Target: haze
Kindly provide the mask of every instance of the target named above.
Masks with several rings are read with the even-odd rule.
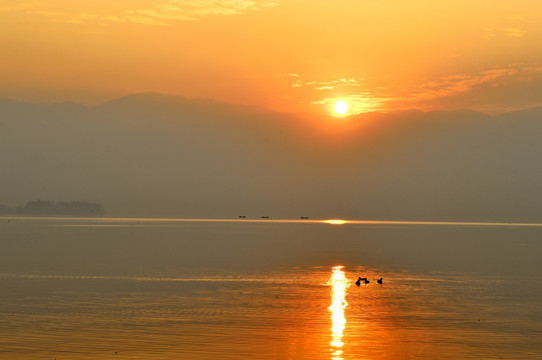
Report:
[[[95,107],[86,107],[74,104],[40,105],[3,100],[0,104],[0,161],[2,172],[3,204],[17,205],[33,199],[90,201],[103,204],[107,215],[118,216],[212,217],[267,216],[278,218],[308,216],[312,218],[340,217],[354,219],[539,221],[542,146],[539,140],[542,134],[541,107],[492,116],[472,111],[431,112],[409,111],[386,114],[368,113],[339,119],[330,116],[283,114],[260,108],[226,104],[209,100],[191,100],[177,96],[148,93],[120,98]]]

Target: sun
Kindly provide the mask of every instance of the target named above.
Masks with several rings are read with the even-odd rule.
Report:
[[[339,115],[342,115],[346,113],[348,109],[348,106],[346,102],[342,100],[340,100],[335,103],[334,108],[335,113]]]

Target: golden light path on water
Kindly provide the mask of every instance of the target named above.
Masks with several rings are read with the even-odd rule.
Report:
[[[328,309],[331,313],[332,326],[330,331],[332,331],[330,344],[331,358],[333,360],[343,360],[342,356],[343,352],[342,348],[344,344],[342,340],[343,336],[343,332],[346,324],[345,309],[348,305],[346,299],[347,288],[350,286],[341,265],[333,267],[331,276],[327,284],[331,287],[331,304]]]
[[[0,219],[22,221],[28,220],[53,221],[61,221],[65,223],[56,226],[94,226],[109,227],[143,225],[153,225],[183,223],[251,223],[304,224],[352,225],[381,226],[454,226],[477,227],[542,227],[542,223],[498,222],[440,221],[403,221],[395,220],[391,221],[385,220],[355,220],[333,219],[283,219],[261,218],[219,219],[185,218],[146,218],[82,217],[52,217],[0,216]]]

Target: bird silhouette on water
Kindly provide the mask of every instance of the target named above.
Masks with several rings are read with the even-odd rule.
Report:
[[[360,278],[362,277],[358,277],[357,281],[354,283],[358,286],[362,285],[361,284],[361,283],[365,284],[369,284],[370,282],[366,277]],[[383,278],[381,278],[377,280],[377,283],[381,285],[383,284]]]

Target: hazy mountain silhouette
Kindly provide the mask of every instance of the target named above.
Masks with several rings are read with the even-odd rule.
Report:
[[[251,216],[296,217],[300,216],[323,217],[470,220],[541,221],[542,188],[542,107],[493,116],[467,110],[430,112],[405,111],[386,114],[372,113],[340,118],[311,114],[284,114],[257,107],[227,104],[206,99],[192,100],[177,96],[148,93],[123,97],[95,107],[86,107],[71,103],[46,105],[23,103],[4,99],[0,100],[0,159],[2,196],[0,203],[15,205],[37,198],[66,200],[80,198],[103,204],[109,215],[235,217],[240,214]]]

